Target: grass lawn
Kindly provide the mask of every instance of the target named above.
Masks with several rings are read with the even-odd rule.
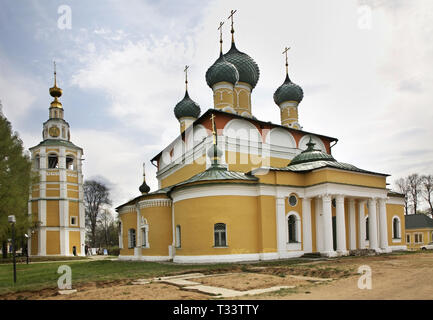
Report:
[[[161,276],[184,272],[229,272],[233,271],[240,272],[248,272],[249,267],[271,266],[276,267],[283,267],[294,266],[300,263],[309,263],[304,259],[294,259],[245,263],[194,265],[187,265],[168,263],[146,262],[113,261],[109,260],[92,260],[68,260],[56,262],[32,263],[28,265],[24,264],[17,264],[17,282],[14,286],[13,279],[13,269],[12,264],[0,264],[0,296],[9,292],[30,291],[36,291],[48,288],[56,288],[58,279],[62,275],[57,273],[58,267],[62,265],[67,265],[71,267],[72,271],[72,287],[79,283],[117,280],[122,279],[129,279],[148,278]],[[395,252],[389,255],[411,254],[413,252]]]

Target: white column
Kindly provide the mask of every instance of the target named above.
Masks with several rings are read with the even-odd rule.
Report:
[[[302,219],[303,241],[303,252],[308,253],[312,252],[312,238],[311,217],[311,199],[309,198],[303,198],[302,201]]]
[[[377,223],[376,204],[376,200],[377,199],[373,198],[368,200],[368,218],[369,226],[368,224],[369,232],[369,249],[378,250],[378,242]]]
[[[345,215],[344,200],[344,196],[340,195],[337,195],[336,200],[336,214],[337,248],[337,253],[340,255],[347,255],[348,253],[346,243],[346,236]]]
[[[322,198],[323,221],[323,235],[324,243],[323,254],[327,256],[335,256],[336,254],[333,248],[333,237],[332,220],[331,195],[323,195]]]
[[[316,251],[318,252],[322,252],[323,250],[323,234],[322,229],[323,231],[322,224],[323,217],[322,212],[322,202],[320,198],[316,196],[315,201],[315,221],[316,241]]]
[[[137,217],[136,222],[137,220],[136,227],[136,245],[134,249],[134,256],[139,257],[140,257],[142,252],[141,251],[142,244],[141,237],[141,216],[139,207],[139,203],[137,201],[136,208],[136,213]]]
[[[358,203],[358,232],[359,248],[361,249],[365,249],[366,247],[365,241],[366,237],[366,233],[365,214],[365,200],[359,200]]]
[[[355,250],[356,248],[356,224],[355,205],[355,200],[350,198],[349,203],[349,249],[351,250]]]
[[[381,248],[383,252],[390,252],[390,250],[388,246],[388,237],[387,220],[386,203],[386,199],[382,198],[380,199],[379,200],[379,226],[380,244],[380,248]]]
[[[276,200],[276,218],[277,246],[279,257],[284,257],[285,252],[287,251],[286,248],[286,243],[285,210],[285,198],[283,197],[277,197]]]

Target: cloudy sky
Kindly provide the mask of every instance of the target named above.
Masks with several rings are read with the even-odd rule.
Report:
[[[1,0],[0,5],[0,97],[5,115],[22,138],[26,149],[41,142],[42,123],[48,119],[48,108],[51,101],[48,90],[53,84],[53,59],[57,62],[58,85],[65,91],[61,99],[65,110],[65,118],[71,126],[71,141],[84,148],[84,179],[99,178],[110,184],[114,206],[138,195],[142,177],[141,163],[147,163],[147,179],[153,191],[157,188],[155,169],[148,161],[179,135],[179,125],[173,113],[174,106],[184,95],[184,66],[189,65],[189,94],[201,107],[202,113],[212,106],[212,93],[205,83],[205,72],[218,56],[219,44],[217,26],[224,20],[224,51],[229,50],[230,36],[228,16],[231,9],[238,9],[235,18],[235,36],[238,49],[252,56],[260,67],[260,79],[252,97],[252,112],[258,119],[280,123],[279,109],[273,102],[272,94],[284,79],[284,47],[289,45],[289,72],[292,80],[303,87],[305,96],[299,107],[300,122],[305,130],[339,138],[333,154],[337,160],[353,164],[363,169],[391,174],[388,182],[411,173],[433,173],[433,0],[284,0],[280,1],[186,0],[179,1],[109,0],[43,0]],[[65,27],[64,4],[71,9],[71,29]]]

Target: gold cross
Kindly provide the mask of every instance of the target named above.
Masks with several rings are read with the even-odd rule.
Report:
[[[281,53],[284,54],[285,54],[286,62],[286,74],[288,74],[288,57],[287,53],[289,49],[290,51],[290,47],[285,47],[285,50]]]
[[[215,122],[215,118],[216,118],[214,114],[212,113],[211,117],[212,127],[213,140],[213,144],[216,144],[216,135]]]
[[[220,51],[222,54],[222,42],[223,44],[222,35],[222,27],[224,23],[225,22],[220,22],[220,24],[218,28],[219,31],[220,29]]]
[[[230,19],[231,19],[231,28],[232,38],[232,42],[234,42],[234,30],[233,26],[234,22],[233,18],[234,12],[235,14],[237,10],[231,10],[231,13],[229,17],[227,18]]]
[[[54,60],[54,81],[56,87],[56,63]]]
[[[188,82],[187,78],[187,74],[189,66],[186,65],[184,70],[185,74],[185,79],[186,89],[187,91],[187,86]]]

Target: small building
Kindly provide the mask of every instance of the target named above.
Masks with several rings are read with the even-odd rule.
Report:
[[[413,214],[409,215],[405,215],[406,235],[406,241],[408,249],[413,250],[417,250],[423,245],[425,245],[433,241],[433,219],[424,214]]]

